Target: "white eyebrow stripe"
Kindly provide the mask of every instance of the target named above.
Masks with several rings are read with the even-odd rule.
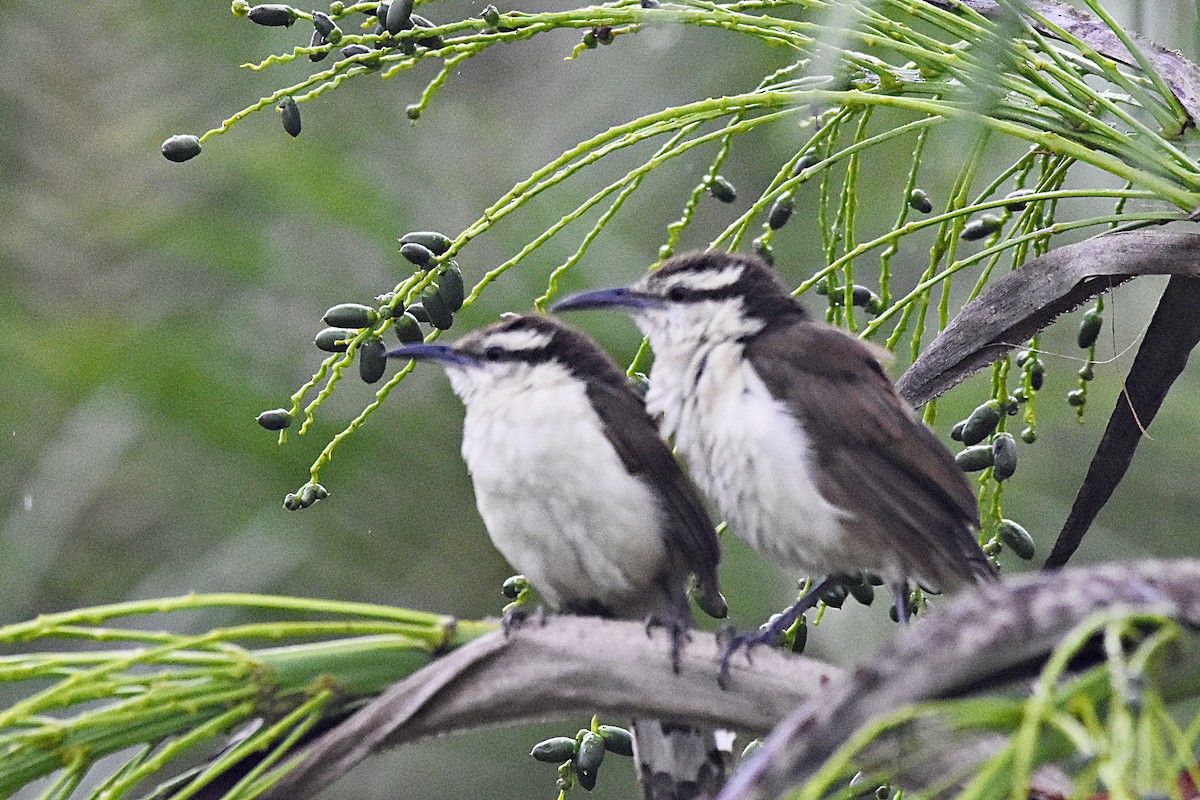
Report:
[[[486,347],[499,347],[511,352],[532,351],[546,347],[552,340],[553,336],[551,332],[528,329],[500,331],[490,333],[482,339],[481,344]]]
[[[696,272],[685,272],[674,275],[665,283],[669,286],[680,286],[693,291],[700,292],[712,291],[727,287],[733,284],[741,278],[744,268],[740,265],[731,265],[715,271],[707,270]]]

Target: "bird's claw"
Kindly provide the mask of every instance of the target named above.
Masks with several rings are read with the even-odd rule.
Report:
[[[532,620],[538,626],[545,626],[545,608],[539,604],[531,612],[526,605],[510,604],[504,611],[501,618],[502,631],[507,639],[513,632]]]
[[[661,627],[668,631],[670,638],[670,656],[673,671],[678,675],[681,671],[681,656],[683,647],[691,638],[687,624],[679,620],[663,620],[652,615],[645,620],[645,629],[647,637],[652,637],[654,628]]]
[[[731,627],[724,627],[718,635],[718,643],[721,648],[719,659],[718,685],[723,689],[727,689],[730,675],[730,663],[738,651],[744,649],[747,662],[752,664],[752,651],[754,647],[761,645],[778,646],[783,631],[775,630],[773,626],[768,626],[753,633],[738,633]]]

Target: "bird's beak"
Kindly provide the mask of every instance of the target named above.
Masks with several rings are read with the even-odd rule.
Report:
[[[386,356],[392,358],[436,361],[448,366],[470,367],[476,363],[472,358],[456,350],[452,346],[433,344],[419,343],[415,344],[405,345],[387,351]]]
[[[658,307],[663,304],[659,298],[639,292],[629,286],[591,291],[571,296],[557,302],[551,307],[551,311],[557,312],[571,310],[580,310],[600,308],[615,308],[633,310]]]

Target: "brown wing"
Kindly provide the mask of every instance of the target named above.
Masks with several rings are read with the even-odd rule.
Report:
[[[819,464],[818,487],[826,499],[856,515],[855,529],[875,545],[896,553],[912,574],[949,587],[991,576],[995,573],[975,538],[979,520],[976,498],[952,455],[904,402],[872,352],[871,346],[833,327],[819,323],[800,321],[760,334],[747,345],[747,356],[773,396],[790,404],[813,441]]]
[[[697,577],[699,591],[697,600],[706,613],[719,618],[726,616],[727,608],[719,589],[717,574],[720,551],[713,524],[697,491],[689,481],[667,446],[661,439],[640,398],[627,386],[589,380],[587,392],[602,421],[605,434],[630,473],[644,480],[658,495],[666,516],[664,521],[669,550],[676,554],[681,564]]]

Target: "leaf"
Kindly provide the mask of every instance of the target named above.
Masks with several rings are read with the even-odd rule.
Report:
[[[1144,431],[1149,427],[1171,386],[1185,367],[1191,352],[1200,340],[1200,279],[1176,275],[1170,279],[1146,333],[1096,452],[1067,519],[1044,565],[1048,570],[1062,567],[1078,547],[1090,525],[1125,475]]]
[[[923,405],[995,361],[1052,323],[1057,317],[1115,286],[1140,275],[1166,274],[1200,277],[1200,235],[1157,231],[1103,235],[1080,243],[1057,248],[990,283],[982,293],[965,307],[896,383],[900,392],[915,408]]]

